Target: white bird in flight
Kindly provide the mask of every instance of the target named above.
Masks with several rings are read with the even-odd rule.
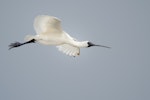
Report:
[[[9,49],[10,49],[21,46],[25,44],[31,43],[35,43],[37,42],[41,44],[48,45],[54,45],[61,51],[66,54],[70,56],[75,56],[73,57],[80,55],[80,48],[85,48],[93,46],[97,46],[101,47],[110,48],[110,47],[102,45],[98,45],[91,43],[93,42],[85,41],[78,41],[70,36],[69,34],[62,30],[61,23],[61,21],[57,18],[52,16],[44,15],[40,15],[36,17],[34,21],[34,28],[37,34],[35,35],[27,35],[25,39],[27,41],[23,43],[18,42],[12,43],[9,45]]]

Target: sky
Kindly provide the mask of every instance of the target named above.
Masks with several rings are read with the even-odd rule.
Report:
[[[150,58],[150,12],[150,0],[0,0],[0,48],[0,96],[0,100],[150,100]],[[16,41],[23,42],[25,36],[29,34],[33,35],[36,34],[33,27],[33,22],[35,17],[44,14],[58,17],[62,22],[62,26],[65,31],[78,40],[88,40],[94,43],[113,47],[110,49],[97,47],[85,48],[81,48],[81,54],[77,57],[71,57],[59,52],[55,46],[46,46],[38,44],[31,44],[10,50],[8,50],[8,45],[11,43]]]

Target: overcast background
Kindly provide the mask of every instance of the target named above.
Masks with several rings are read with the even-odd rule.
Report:
[[[0,0],[0,100],[150,100],[150,24],[150,0]],[[71,35],[79,40],[89,40],[95,43],[109,46],[113,49],[100,48],[96,47],[90,48],[82,48],[80,57],[70,57],[60,52],[53,46],[47,46],[36,44],[29,44],[16,49],[8,50],[8,45],[12,42],[16,41],[23,42],[26,35],[31,34],[35,34],[33,27],[33,21],[36,16],[42,14],[44,14],[56,16],[62,20],[62,28]]]

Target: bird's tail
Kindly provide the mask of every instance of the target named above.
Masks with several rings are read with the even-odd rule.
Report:
[[[27,35],[24,39],[25,41],[29,41],[36,38],[34,37],[36,36],[31,35]]]

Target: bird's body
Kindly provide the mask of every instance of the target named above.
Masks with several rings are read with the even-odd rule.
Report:
[[[53,45],[57,46],[59,50],[66,54],[70,56],[78,56],[80,53],[80,48],[82,47],[99,46],[109,48],[109,47],[101,45],[96,45],[88,41],[78,41],[70,36],[69,34],[62,30],[61,23],[61,21],[57,18],[52,16],[44,15],[39,15],[41,16],[37,16],[34,21],[34,28],[37,34],[32,36],[33,35],[27,35],[25,39],[27,42],[18,44],[20,43],[19,42],[15,43],[13,43],[10,45],[10,49],[16,47],[29,43],[33,43],[37,42],[41,44],[48,45]]]

